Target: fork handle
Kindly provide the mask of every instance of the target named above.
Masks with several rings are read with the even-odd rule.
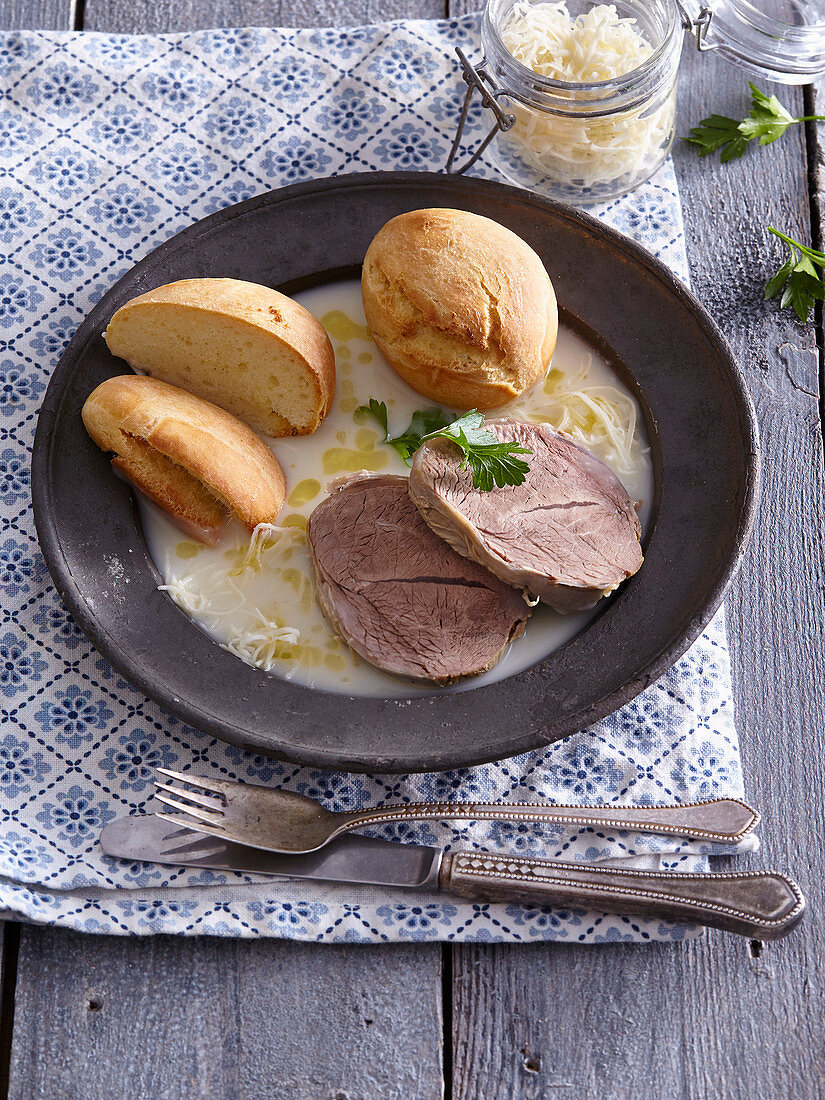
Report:
[[[418,820],[496,820],[558,823],[576,826],[600,826],[622,830],[695,838],[718,842],[728,842],[740,839],[751,831],[759,821],[759,813],[745,803],[733,798],[673,806],[645,807],[609,807],[544,805],[528,803],[508,803],[500,804],[461,802],[415,803],[378,808],[368,812],[356,811],[346,813],[338,833],[380,824]]]
[[[764,940],[775,939],[787,934],[800,922],[805,908],[805,900],[796,882],[776,872],[752,872],[695,874],[592,867],[546,860],[458,853],[444,856],[439,878],[442,891],[468,898],[525,902],[532,904],[580,908],[705,925]]]

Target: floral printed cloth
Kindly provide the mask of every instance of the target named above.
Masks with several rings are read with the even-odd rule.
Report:
[[[156,245],[203,215],[279,185],[330,174],[375,169],[438,169],[444,164],[464,91],[452,47],[477,50],[477,20],[469,17],[445,22],[404,22],[341,30],[220,30],[154,37],[28,32],[0,35],[4,81],[0,103],[0,468],[2,626],[0,630],[0,907],[6,915],[94,932],[277,936],[331,942],[676,940],[699,933],[673,924],[516,905],[462,903],[443,896],[186,870],[103,858],[96,839],[103,825],[122,815],[152,811],[151,782],[156,765],[278,786],[307,794],[335,810],[423,799],[532,800],[645,804],[743,795],[722,615],[672,670],[636,700],[589,730],[536,752],[486,766],[435,774],[387,777],[335,773],[283,764],[212,740],[160,710],[120,677],[78,631],[50,582],[34,535],[28,470],[37,412],[52,370],[77,324],[110,285]],[[381,835],[454,849],[537,854],[574,861],[633,860],[632,866],[705,869],[708,849],[697,844],[590,829],[470,822],[455,827],[425,823],[385,829]],[[643,243],[687,278],[680,204],[669,164],[638,191],[597,211],[599,216]],[[470,139],[486,125],[477,106],[470,115]]]

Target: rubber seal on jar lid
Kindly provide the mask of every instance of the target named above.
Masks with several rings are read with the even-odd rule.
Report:
[[[701,52],[717,50],[736,65],[755,75],[783,84],[807,84],[825,73],[825,0],[711,0],[705,4],[699,0],[676,0],[686,28],[694,34],[697,47]]]

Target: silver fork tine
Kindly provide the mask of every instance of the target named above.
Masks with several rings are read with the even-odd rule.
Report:
[[[169,778],[198,788],[220,794],[225,796],[225,791],[226,785],[224,781],[218,780],[212,780],[208,778],[182,773],[162,767],[156,767],[156,772]]]
[[[184,791],[170,784],[164,784],[156,780],[153,786],[159,791],[164,791],[168,793],[188,800],[196,804],[223,814],[223,808],[226,804],[225,801],[217,797],[210,796],[197,793]]]
[[[209,825],[210,827],[223,830],[223,826],[220,821],[220,815],[210,812],[199,810],[178,801],[161,792],[156,791],[154,797],[163,803],[171,807],[181,813],[192,817]]]
[[[212,835],[214,830],[221,829],[224,827],[216,825],[207,827],[201,823],[195,820],[187,820],[184,824],[181,820],[179,816],[162,812],[157,812],[154,816],[177,824],[179,828],[183,825],[187,829],[197,832],[204,835]],[[220,841],[218,843],[226,843]]]

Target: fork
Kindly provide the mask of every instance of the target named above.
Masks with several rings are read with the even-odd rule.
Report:
[[[329,812],[309,797],[291,792],[182,773],[159,767],[156,772],[173,783],[155,782],[155,797],[179,814],[187,815],[186,825],[191,829],[254,847],[286,854],[315,852],[343,833],[382,824],[427,820],[495,820],[554,823],[577,826],[600,826],[622,830],[686,837],[715,842],[738,841],[755,829],[760,814],[745,803],[731,798],[676,806],[642,807],[568,806],[525,803],[432,802],[387,806],[364,811]],[[157,816],[181,823],[181,818],[161,813]]]

